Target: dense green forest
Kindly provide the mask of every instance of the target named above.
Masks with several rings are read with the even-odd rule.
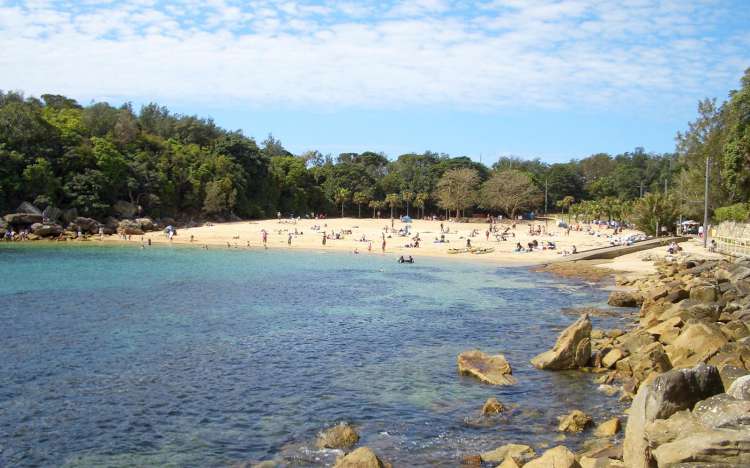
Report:
[[[750,68],[741,80],[741,88],[720,105],[710,99],[700,102],[697,117],[685,133],[678,134],[675,153],[653,155],[640,148],[620,155],[596,154],[566,163],[548,164],[538,159],[526,160],[506,156],[489,167],[463,156],[456,157],[432,152],[399,155],[394,160],[379,152],[344,153],[334,157],[315,151],[294,155],[270,134],[261,144],[241,132],[221,129],[210,119],[175,114],[154,103],[135,111],[129,103],[117,108],[103,102],[84,106],[64,96],[44,94],[39,99],[16,92],[0,92],[0,212],[12,212],[24,201],[65,209],[75,208],[79,214],[97,219],[117,214],[117,202],[139,206],[141,214],[182,220],[208,218],[225,219],[270,217],[281,211],[284,215],[318,213],[368,216],[381,211],[386,216],[409,212],[412,216],[452,213],[463,215],[488,212],[515,215],[533,210],[542,212],[546,209],[594,216],[625,217],[625,212],[668,205],[669,218],[679,215],[697,218],[701,216],[707,160],[711,171],[711,207],[719,218],[747,218],[747,202],[750,197]]]

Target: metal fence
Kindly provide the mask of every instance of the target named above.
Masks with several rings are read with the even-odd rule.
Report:
[[[745,223],[727,222],[722,222],[715,230],[712,234],[711,239],[715,240],[717,251],[735,257],[746,256],[750,256],[750,224]]]

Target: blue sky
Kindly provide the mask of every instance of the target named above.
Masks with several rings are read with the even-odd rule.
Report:
[[[177,112],[213,117],[219,125],[262,139],[271,132],[295,153],[316,149],[324,153],[373,150],[391,155],[429,150],[467,156],[490,163],[503,154],[558,162],[599,152],[619,153],[641,146],[656,152],[673,151],[675,134],[694,118],[697,101],[704,97],[726,98],[750,63],[750,6],[747,1],[537,0],[276,1],[189,0],[184,2],[134,1],[0,1],[0,89],[24,90],[27,94],[62,93],[87,103],[94,99],[139,104],[155,101]]]

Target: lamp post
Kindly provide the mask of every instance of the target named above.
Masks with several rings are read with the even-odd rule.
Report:
[[[706,157],[705,181],[704,196],[704,211],[703,234],[703,239],[704,249],[707,248],[708,244],[707,240],[708,236],[708,217],[709,195],[709,188],[710,166],[710,157],[708,154]]]

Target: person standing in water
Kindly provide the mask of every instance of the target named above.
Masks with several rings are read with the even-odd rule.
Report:
[[[291,232],[289,233],[288,234],[288,246],[291,246],[292,240],[292,236]]]
[[[325,231],[322,236],[322,245],[324,246],[326,245],[327,237]]]

